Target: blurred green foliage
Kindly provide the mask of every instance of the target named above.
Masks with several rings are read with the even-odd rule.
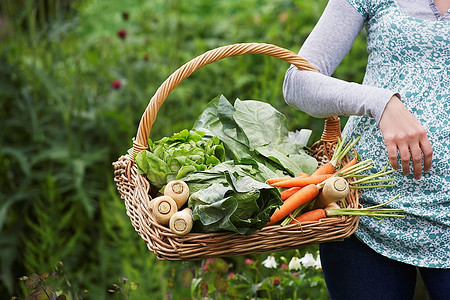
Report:
[[[156,299],[165,299],[171,295],[176,299],[190,294],[189,287],[181,284],[181,270],[196,263],[158,261],[135,232],[131,225],[123,204],[115,188],[111,163],[130,148],[141,116],[151,97],[163,81],[182,64],[212,48],[240,42],[259,42],[270,43],[297,52],[326,5],[326,1],[286,0],[211,1],[205,0],[116,0],[112,1],[90,0],[5,0],[0,3],[0,177],[0,295],[24,295],[26,291],[16,278],[28,274],[51,271],[62,261],[71,284],[67,287],[75,295],[96,299],[115,298],[107,290],[123,276],[139,284],[139,288],[132,293],[139,299],[151,294]],[[264,55],[246,55],[226,59],[204,67],[182,82],[169,96],[159,112],[151,133],[153,140],[190,127],[209,100],[222,92],[229,99],[255,99],[269,102],[287,116],[292,129],[310,128],[314,131],[313,141],[320,138],[323,120],[312,118],[286,105],[281,90],[284,73],[288,66],[285,62]],[[358,82],[362,80],[366,58],[363,33],[349,55],[334,74],[340,78]]]

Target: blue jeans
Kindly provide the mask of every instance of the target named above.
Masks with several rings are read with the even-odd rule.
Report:
[[[366,245],[358,240],[354,235],[344,241],[324,243],[320,245],[320,255],[325,281],[332,300],[338,300],[373,300],[378,299],[391,300],[413,299],[414,295],[418,269],[431,299],[442,300],[450,299],[450,269],[436,269],[419,267],[419,268],[387,258],[377,253]]]

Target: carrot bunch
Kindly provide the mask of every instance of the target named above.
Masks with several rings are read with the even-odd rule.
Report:
[[[386,172],[387,166],[381,171],[371,175],[358,175],[374,167],[373,163],[369,159],[357,164],[357,155],[345,165],[341,167],[342,160],[359,139],[359,137],[345,145],[345,138],[338,141],[332,159],[327,163],[319,167],[310,175],[301,173],[294,177],[283,177],[270,179],[266,182],[274,187],[280,188],[280,194],[281,198],[284,202],[272,215],[267,225],[274,224],[284,219],[281,225],[287,225],[299,215],[304,214],[307,209],[307,215],[296,221],[313,220],[329,216],[322,207],[315,207],[311,205],[319,196],[323,196],[321,192],[323,188],[330,180],[339,177],[341,181],[350,177],[357,177],[359,179],[348,183],[347,192],[351,188],[387,187],[392,185],[371,184],[387,180],[393,180],[392,178],[382,179],[374,179],[377,177],[383,176],[394,171],[394,170]],[[334,199],[319,203],[330,203],[346,197],[341,194],[340,198]],[[318,208],[313,211],[312,208]]]
[[[399,213],[404,213],[404,209],[388,208],[379,208],[382,206],[386,205],[390,203],[400,196],[399,194],[390,200],[384,203],[377,205],[365,208],[341,208],[334,203],[332,203],[336,205],[330,205],[324,208],[319,208],[305,212],[299,216],[291,220],[288,224],[299,224],[303,222],[310,221],[318,221],[324,218],[335,216],[353,215],[364,216],[369,216],[380,220],[381,223],[381,217],[403,217],[405,216]]]

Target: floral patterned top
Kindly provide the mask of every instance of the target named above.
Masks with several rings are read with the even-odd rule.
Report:
[[[450,112],[450,20],[423,20],[406,15],[394,0],[348,0],[353,7],[366,19],[369,59],[363,84],[396,91],[401,95],[402,101],[421,123],[426,130],[433,148],[433,164],[430,172],[425,172],[420,180],[415,180],[412,175],[404,176],[399,169],[394,174],[396,181],[396,188],[364,190],[361,202],[365,207],[387,201],[399,193],[401,195],[389,206],[402,208],[406,211],[405,218],[384,218],[381,223],[373,218],[361,217],[356,235],[364,242],[376,251],[387,257],[413,265],[434,268],[450,268],[450,128],[449,124]],[[381,133],[374,119],[366,116],[351,116],[342,134],[349,137],[362,136],[356,150],[365,159],[372,158],[378,171],[388,162],[387,150]]]

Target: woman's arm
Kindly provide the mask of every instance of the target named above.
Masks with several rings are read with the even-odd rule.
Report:
[[[292,65],[287,71],[283,87],[284,95],[287,103],[315,117],[325,117],[333,115],[364,115],[374,118],[380,126],[386,145],[390,161],[393,168],[398,169],[398,162],[397,153],[400,154],[403,173],[409,174],[409,163],[412,158],[415,178],[420,178],[422,173],[422,159],[425,172],[431,168],[432,156],[432,148],[424,129],[414,116],[407,109],[393,91],[370,86],[347,82],[330,77],[342,60],[348,53],[364,24],[364,17],[346,0],[330,0],[317,24],[301,48],[299,55],[306,59],[321,72],[301,71]]]
[[[336,68],[347,54],[364,25],[364,20],[361,14],[345,0],[330,0],[317,24],[300,49],[299,55],[307,60],[321,72],[319,73],[298,70],[295,66],[291,66],[286,73],[283,88],[284,97],[287,103],[315,117],[325,117],[333,115],[366,115],[373,118],[379,122],[385,106],[395,93],[392,91],[345,81],[330,77]]]

